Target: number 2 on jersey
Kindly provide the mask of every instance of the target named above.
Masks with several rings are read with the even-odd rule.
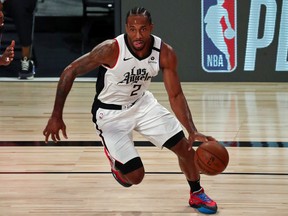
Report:
[[[133,90],[130,95],[131,96],[133,96],[138,94],[137,91],[139,91],[142,85],[136,84],[132,87],[136,90]]]

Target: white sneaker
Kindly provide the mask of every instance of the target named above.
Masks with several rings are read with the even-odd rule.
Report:
[[[24,57],[21,61],[21,70],[20,70],[18,79],[26,79],[30,80],[34,78],[35,70],[35,68],[33,60],[31,60],[26,57]]]

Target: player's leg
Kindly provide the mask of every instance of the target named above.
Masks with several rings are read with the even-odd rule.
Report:
[[[188,147],[190,146],[187,139],[184,136],[177,144],[173,142],[174,146],[165,146],[164,144],[164,147],[166,147],[172,151],[177,155],[179,164],[181,170],[185,175],[188,181],[196,181],[200,179],[200,176],[199,171],[194,162],[194,157],[195,151],[193,148],[189,151],[188,152]],[[197,187],[196,190],[198,189]]]
[[[212,200],[209,196],[206,195],[203,188],[200,184],[200,177],[199,172],[194,162],[194,156],[195,152],[192,148],[189,152],[188,149],[188,141],[184,136],[176,145],[172,146],[168,146],[168,148],[176,154],[178,158],[180,168],[185,175],[189,185],[190,185],[190,194],[189,205],[194,208],[196,208],[199,212],[209,214],[213,214],[217,212],[217,206],[216,202]]]
[[[143,180],[145,173],[144,167],[140,157],[136,157],[123,164],[111,156],[108,149],[105,146],[104,149],[105,154],[109,160],[111,167],[111,171],[113,176],[118,183],[125,187],[129,187],[133,185],[134,184],[139,184]]]
[[[27,0],[23,1],[15,0],[8,0],[7,3],[7,9],[10,16],[12,17],[16,27],[17,33],[19,37],[19,41],[22,49],[21,68],[19,72],[19,79],[34,79],[34,61],[31,59],[33,38],[32,39],[33,31],[33,21],[34,11],[36,6],[37,0]]]
[[[205,194],[203,189],[200,184],[200,177],[199,172],[195,165],[194,160],[194,150],[188,151],[188,141],[185,137],[180,123],[170,112],[156,101],[153,96],[147,93],[139,103],[134,105],[141,107],[139,109],[148,111],[143,115],[138,117],[137,127],[135,129],[141,134],[154,144],[160,148],[166,147],[172,151],[177,155],[180,167],[187,179],[188,183],[190,187],[190,198],[189,203],[192,207],[197,208],[200,212],[205,213],[216,213],[217,209],[216,203]]]
[[[129,187],[134,184],[139,184],[143,180],[145,172],[141,159],[137,151],[134,146],[134,143],[132,139],[132,132],[134,127],[133,118],[133,112],[126,112],[130,110],[111,110],[99,108],[98,109],[94,107],[92,113],[94,113],[93,120],[96,126],[96,130],[101,138],[104,149],[105,154],[109,160],[111,167],[111,171],[113,176],[121,185],[125,187]],[[128,122],[127,119],[131,119]]]

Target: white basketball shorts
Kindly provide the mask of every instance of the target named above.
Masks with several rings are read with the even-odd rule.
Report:
[[[180,123],[173,114],[172,114],[155,99],[151,92],[146,91],[144,95],[132,106],[126,109],[116,110],[98,108],[95,113],[96,121],[95,125],[98,133],[102,140],[103,145],[105,146],[113,158],[123,164],[124,164],[134,158],[140,156],[135,148],[132,136],[133,130],[138,132],[157,147],[162,148],[165,142],[178,133],[182,131],[182,128]]]

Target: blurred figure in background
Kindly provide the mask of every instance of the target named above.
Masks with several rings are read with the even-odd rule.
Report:
[[[5,66],[9,65],[13,60],[14,58],[14,52],[15,42],[16,41],[12,40],[10,45],[7,47],[2,55],[0,55],[0,66],[4,65]],[[0,48],[1,46],[2,30],[4,26],[4,14],[3,14],[1,4],[0,9]]]
[[[21,53],[22,57],[21,62],[21,68],[19,72],[19,79],[33,79],[35,73],[33,60],[31,59],[32,55],[32,40],[33,40],[32,36],[33,30],[34,14],[37,2],[37,0],[0,0],[0,8],[4,8],[3,9],[5,16],[12,18],[15,25],[21,47]]]

